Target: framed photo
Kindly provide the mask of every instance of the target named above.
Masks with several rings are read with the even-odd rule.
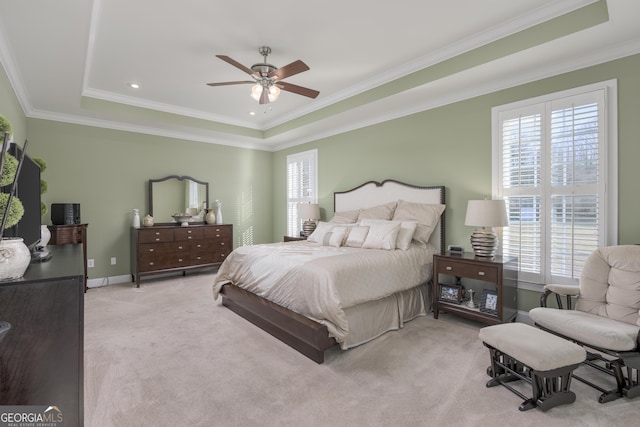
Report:
[[[483,289],[480,304],[480,311],[497,316],[498,312],[498,295],[496,291],[487,289]]]
[[[462,300],[462,286],[458,285],[449,285],[439,284],[439,295],[438,299],[441,301],[452,302],[458,304],[460,304]]]

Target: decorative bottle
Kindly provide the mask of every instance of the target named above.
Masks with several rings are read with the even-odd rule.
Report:
[[[220,200],[215,200],[216,209],[215,220],[215,224],[223,224],[221,209],[222,203]]]
[[[140,220],[139,209],[133,209],[133,222],[132,226],[135,228],[140,228]]]

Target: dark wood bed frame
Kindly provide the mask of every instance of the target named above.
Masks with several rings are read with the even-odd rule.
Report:
[[[226,284],[221,287],[222,304],[252,323],[319,364],[324,363],[324,351],[336,345],[336,340],[329,336],[328,328],[324,325],[242,289],[232,284]],[[376,187],[383,187],[385,183],[393,183],[416,189],[440,189],[440,203],[445,204],[445,186],[416,186],[393,180],[386,180],[382,182],[370,181],[350,190],[334,193],[334,209],[335,211],[336,194],[347,194],[374,183]],[[444,214],[440,221],[440,250],[444,252]]]

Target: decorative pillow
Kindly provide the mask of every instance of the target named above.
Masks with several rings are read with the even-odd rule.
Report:
[[[396,242],[400,227],[400,223],[392,221],[385,221],[376,223],[370,226],[366,239],[361,248],[370,249],[375,249],[394,250],[396,247]]]
[[[396,209],[397,202],[391,202],[386,204],[380,205],[365,209],[360,210],[357,221],[359,222],[363,219],[372,219],[387,220],[391,220],[394,214],[394,210]]]
[[[353,227],[349,227],[349,231],[346,237],[345,241],[344,246],[360,248],[363,244],[367,236],[370,227],[366,226],[355,226]]]
[[[328,222],[319,221],[313,233],[307,237],[307,241],[318,243],[323,243],[324,235],[328,232],[330,232],[335,225],[327,223]]]
[[[398,249],[407,250],[410,246],[414,234],[417,227],[417,223],[413,221],[390,221],[370,219],[363,219],[360,224],[363,225],[370,226],[379,223],[390,223],[399,224],[400,228],[397,237],[395,247]]]
[[[328,246],[339,247],[343,245],[346,236],[350,228],[340,226],[336,226],[330,231],[324,234],[322,243],[324,246]]]
[[[335,212],[333,218],[328,222],[333,223],[340,224],[355,223],[358,218],[360,210],[355,210],[353,211]]]
[[[441,215],[447,205],[441,204],[427,204],[413,203],[399,200],[393,216],[393,221],[414,221],[418,224],[412,239],[425,246],[428,242],[430,237],[438,223]]]
[[[407,251],[409,248],[418,225],[415,221],[402,221],[400,224],[400,229],[397,237],[396,244],[396,248]]]

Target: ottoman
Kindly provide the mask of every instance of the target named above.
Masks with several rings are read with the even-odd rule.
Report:
[[[559,405],[573,403],[577,397],[570,389],[572,373],[586,358],[586,352],[581,346],[529,325],[521,323],[509,323],[484,327],[479,332],[479,337],[490,352],[491,365],[486,372],[493,378],[486,384],[487,388],[502,385],[525,400],[520,404],[519,409],[523,411],[537,407],[544,411]],[[512,387],[507,383],[521,379],[532,385],[532,397],[528,397]]]

